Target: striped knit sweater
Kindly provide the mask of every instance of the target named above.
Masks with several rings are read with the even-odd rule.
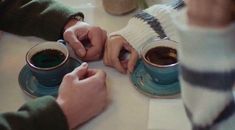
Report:
[[[152,39],[166,36],[171,39],[179,42],[178,56],[180,63],[180,73],[179,77],[181,85],[182,97],[187,115],[191,122],[192,126],[192,130],[235,130],[235,115],[234,113],[235,109],[234,98],[232,89],[234,85],[235,77],[235,59],[234,61],[235,53],[235,24],[223,29],[212,29],[195,27],[191,27],[186,24],[186,16],[183,10],[177,11],[167,6],[161,5],[155,5],[138,14],[130,20],[127,26],[120,30],[111,34],[112,35],[122,35],[134,48],[138,49],[147,42]],[[173,14],[177,14],[177,17],[169,17]],[[158,24],[160,26],[153,26]]]

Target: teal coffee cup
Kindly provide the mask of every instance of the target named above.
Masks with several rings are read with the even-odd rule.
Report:
[[[50,87],[52,87],[56,86],[60,84],[65,74],[68,73],[68,68],[67,70],[69,56],[69,52],[67,48],[64,44],[57,42],[43,42],[45,43],[41,43],[34,46],[28,51],[26,55],[26,59],[27,65],[32,73],[32,74],[40,84]]]
[[[169,40],[155,40],[155,41],[148,43],[145,45],[143,47],[141,51],[141,57],[143,61],[144,65],[144,68],[146,71],[151,77],[154,82],[158,84],[170,84],[174,83],[178,81],[178,69],[177,50],[177,43],[173,41]]]

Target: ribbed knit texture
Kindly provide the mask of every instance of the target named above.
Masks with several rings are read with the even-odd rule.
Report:
[[[178,42],[179,40],[177,34],[176,28],[174,23],[174,19],[172,19],[172,14],[173,16],[176,12],[177,11],[170,6],[162,5],[155,5],[151,7],[143,11],[147,13],[148,13],[156,18],[160,23],[160,25],[163,29],[168,38],[170,38],[170,39]]]
[[[113,35],[120,35],[124,37],[136,50],[140,50],[141,46],[147,41],[154,38],[158,38],[158,34],[154,32],[155,31],[151,28],[149,24],[145,23],[143,20],[135,18],[133,18],[129,20],[128,25],[124,28],[116,32],[111,33],[110,36]]]
[[[124,37],[136,50],[140,50],[142,46],[143,45],[147,42],[155,39],[159,39],[159,35],[158,33],[154,31],[154,29],[148,22],[149,19],[144,17],[142,18],[138,18],[135,17],[131,18],[126,26],[122,29],[118,31],[111,33],[110,36],[115,35],[120,35]],[[178,41],[178,37],[176,33],[176,29],[174,24],[173,23],[171,16],[175,11],[172,7],[164,5],[155,5],[143,11],[146,13],[147,13],[155,18],[158,23],[159,21],[159,28],[163,28],[162,29],[168,38],[172,39],[170,40]]]
[[[233,89],[235,81],[235,59],[234,61],[235,53],[235,36],[235,24],[223,29],[219,29],[203,28],[188,26],[185,21],[177,21],[176,24],[178,26],[180,38],[181,40],[178,53],[181,68],[180,77],[182,96],[188,116],[192,123],[193,130],[235,130],[235,123],[235,106],[233,93]]]

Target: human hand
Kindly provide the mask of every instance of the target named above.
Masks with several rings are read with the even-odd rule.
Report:
[[[136,63],[138,59],[138,53],[125,39],[121,36],[111,36],[106,42],[104,55],[103,60],[104,64],[115,68],[120,72],[123,73],[127,73],[125,72],[131,73],[133,70]],[[130,53],[130,55],[129,59],[124,59],[120,58],[120,54],[121,56],[124,49]]]
[[[70,21],[66,24],[64,33],[63,34],[64,39],[74,51],[76,55],[82,59],[82,60],[87,61],[97,60],[103,57],[103,47],[104,47],[107,36],[107,32],[100,28],[101,27],[92,26],[84,22],[71,19],[71,21]]]
[[[187,0],[187,5],[188,9],[187,13],[189,20],[189,24],[194,25],[202,26],[207,27],[223,27],[229,25],[234,19],[234,2],[231,0]]]
[[[83,64],[70,73],[64,76],[63,80],[60,86],[57,100],[56,100],[62,109],[67,119],[69,126],[70,130],[71,129],[83,123],[102,112],[107,104],[107,93],[105,79],[106,81],[106,75],[104,71],[95,69],[88,69],[88,65],[87,63],[83,63]]]

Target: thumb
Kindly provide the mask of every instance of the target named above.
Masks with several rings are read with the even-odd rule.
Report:
[[[80,42],[75,33],[77,31],[70,30],[66,30],[64,33],[64,38],[67,43],[68,41],[68,43],[70,46],[75,52],[79,57],[84,57],[86,54],[86,50],[81,42]]]
[[[134,69],[134,67],[138,59],[138,55],[139,56],[137,51],[128,43],[126,43],[125,45],[124,43],[124,47],[129,53],[127,54],[129,54],[127,66],[127,71],[128,73],[132,73]]]
[[[135,65],[139,57],[138,52],[133,48],[132,47],[130,56],[127,67],[128,68],[128,72],[131,73],[133,72]]]
[[[88,64],[85,62],[84,61],[81,65],[71,72],[73,76],[74,75],[79,79],[77,80],[81,80],[85,78],[87,74],[88,68]]]

